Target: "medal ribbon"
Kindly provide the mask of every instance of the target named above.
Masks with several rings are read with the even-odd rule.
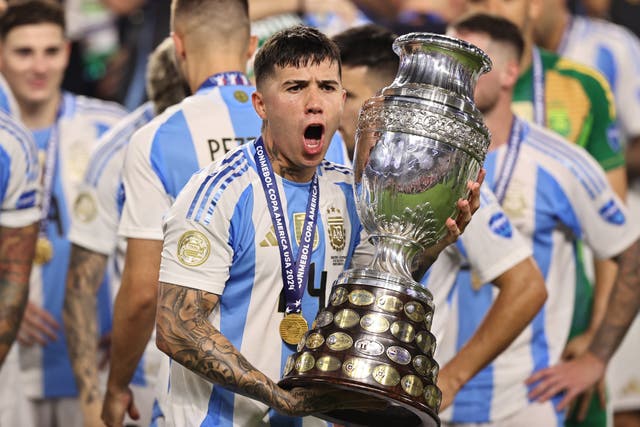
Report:
[[[235,85],[239,85],[250,86],[251,84],[249,80],[244,73],[237,71],[233,71],[231,72],[224,72],[215,74],[209,77],[198,89],[198,91],[208,88],[222,86]]]
[[[533,84],[533,95],[534,117],[534,123],[535,123],[546,128],[545,93],[545,82],[544,71],[541,54],[538,47],[534,46],[533,49],[533,68],[532,72]]]
[[[563,34],[560,42],[556,51],[560,56],[564,56],[569,40],[570,35],[573,28],[573,17],[569,16],[568,20],[567,25]]]
[[[522,139],[521,136],[522,128],[522,124],[518,117],[513,116],[513,120],[510,133],[509,140],[507,146],[507,150],[495,183],[494,193],[500,204],[502,205],[510,182],[512,178],[515,167],[518,157]]]
[[[45,149],[45,162],[43,176],[43,196],[41,208],[39,235],[40,238],[46,238],[48,223],[48,215],[50,207],[53,190],[53,185],[57,163],[59,140],[59,128],[58,123],[63,112],[64,98],[60,100],[60,106]]]
[[[317,173],[314,173],[311,184],[311,189],[307,203],[302,235],[295,263],[292,256],[292,246],[285,220],[286,214],[283,210],[280,196],[272,166],[266,154],[266,150],[261,137],[256,140],[255,145],[256,152],[254,156],[262,186],[267,200],[268,208],[276,235],[280,252],[280,256],[286,305],[286,314],[297,313],[301,312],[302,297],[309,270],[312,248],[318,216],[319,187]]]

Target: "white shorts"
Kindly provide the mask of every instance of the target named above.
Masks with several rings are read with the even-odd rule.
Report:
[[[638,364],[638,356],[640,353],[640,316],[637,316],[627,333],[621,345],[610,361],[607,373],[607,380],[609,387],[611,398],[611,403],[614,412],[621,411],[640,410],[640,364]]]
[[[563,423],[559,421],[555,410],[551,401],[543,403],[532,403],[516,413],[510,416],[500,420],[483,423],[456,423],[442,422],[442,427],[563,427]]]
[[[32,427],[34,424],[31,411],[29,409],[29,402],[23,391],[20,379],[20,370],[17,345],[14,345],[9,352],[0,370],[0,427],[20,426],[21,427]]]
[[[52,399],[31,399],[29,403],[36,427],[83,427],[83,419],[80,404],[77,398],[56,398]]]

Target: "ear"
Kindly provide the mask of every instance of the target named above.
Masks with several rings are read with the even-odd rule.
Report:
[[[503,86],[512,89],[516,84],[519,78],[520,72],[520,67],[518,61],[514,59],[509,61],[504,67],[501,78],[501,82]]]
[[[253,58],[252,57],[256,51],[258,44],[259,41],[257,36],[253,35],[251,35],[249,41],[247,53],[247,59]]]
[[[263,120],[267,120],[266,110],[266,106],[264,102],[264,98],[262,93],[256,90],[252,95],[252,103],[255,110],[259,117]]]
[[[173,39],[176,58],[180,60],[184,60],[186,57],[186,53],[184,45],[184,41],[180,35],[178,35],[175,31],[171,33],[172,40]]]

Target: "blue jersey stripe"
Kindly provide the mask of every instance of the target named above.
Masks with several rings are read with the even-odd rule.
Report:
[[[203,222],[204,225],[209,225],[211,221],[215,208],[221,197],[224,191],[234,179],[238,178],[244,174],[248,169],[248,163],[245,161],[239,165],[238,169],[224,180],[211,200],[207,209],[207,214]]]
[[[220,316],[220,332],[240,351],[242,347],[242,343],[251,299],[246,296],[251,295],[255,274],[256,256],[254,244],[246,244],[243,252],[234,254],[234,259],[229,271],[229,282],[234,284],[226,286],[223,294],[219,298]],[[256,239],[255,231],[251,217],[253,211],[254,199],[252,188],[248,187],[239,198],[229,225],[229,245],[234,248],[234,242],[240,241],[253,243]],[[233,426],[234,393],[226,389],[214,386],[209,403],[209,408],[206,417],[201,426]],[[250,224],[246,227],[233,227],[233,224]],[[240,228],[242,228],[242,235],[236,234]]]
[[[243,157],[239,156],[235,162],[229,165],[216,174],[214,178],[210,183],[195,214],[195,218],[192,218],[198,223],[202,218],[202,216],[205,212],[208,205],[211,194],[218,183],[223,182],[230,174],[234,173],[236,169],[246,162],[246,161]]]
[[[7,153],[0,144],[0,212],[2,209],[2,203],[5,198],[6,191],[8,187],[11,175],[11,159],[8,153]]]
[[[37,147],[33,142],[33,138],[26,130],[22,128],[12,119],[8,116],[0,112],[0,127],[8,133],[16,138],[20,145],[20,147],[25,155],[27,168],[28,168],[27,173],[30,180],[35,179],[38,175],[38,160]]]
[[[202,193],[205,188],[207,188],[207,193],[205,193],[210,195],[209,182],[220,173],[224,173],[225,169],[221,170],[208,175],[202,183],[197,191],[195,196],[192,201],[186,217],[191,218],[194,210]],[[242,151],[238,150],[222,161],[220,167],[225,166],[237,159],[238,156],[242,156]],[[201,203],[200,211],[208,198],[207,196]],[[212,183],[211,185],[216,185]]]
[[[471,270],[461,270],[458,274],[455,285],[457,289],[458,307],[458,334],[456,346],[457,351],[470,339],[493,303],[492,285],[486,284],[478,290],[474,290],[471,284]],[[494,364],[490,364],[473,377],[457,395],[454,401],[452,422],[489,422],[491,415],[491,405],[494,385],[493,374]]]
[[[254,110],[250,100],[255,88],[248,86],[219,86],[220,94],[224,101],[227,107],[230,120],[236,137],[244,138],[245,141],[261,136],[255,132],[261,128],[261,120]]]
[[[152,145],[150,156],[150,161],[153,169],[162,183],[167,194],[175,198],[193,174],[200,169],[190,130],[183,111],[176,111],[156,132]]]

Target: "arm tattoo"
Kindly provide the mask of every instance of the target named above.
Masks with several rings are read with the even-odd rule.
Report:
[[[618,256],[619,268],[618,275],[612,291],[604,318],[589,348],[591,352],[605,362],[609,360],[618,347],[640,308],[640,278],[638,274],[640,259],[640,243],[637,241]]]
[[[295,388],[288,393],[251,365],[223,334],[212,326],[207,317],[218,303],[219,297],[214,294],[180,286],[160,283],[157,317],[157,346],[174,360],[207,380],[225,387],[236,393],[258,400],[284,414],[295,416],[337,409],[356,407],[363,402],[371,403],[371,398],[360,394],[351,394],[338,392],[334,389],[308,388]],[[376,408],[383,404],[376,401]]]
[[[38,228],[36,223],[27,227],[19,228],[12,228],[0,227],[0,366],[15,339],[27,302],[29,278],[33,259]]]
[[[276,399],[274,390],[277,386],[263,374],[254,368],[208,320],[208,316],[218,302],[218,296],[213,294],[189,288],[161,283],[160,288],[157,316],[157,335],[158,347],[182,365],[210,381],[224,386],[235,392],[252,397],[269,405]]]
[[[63,316],[72,367],[82,402],[88,404],[95,403],[102,398],[99,388],[97,365],[97,345],[96,294],[104,276],[107,260],[107,256],[89,250],[76,245],[72,245],[66,285]]]

